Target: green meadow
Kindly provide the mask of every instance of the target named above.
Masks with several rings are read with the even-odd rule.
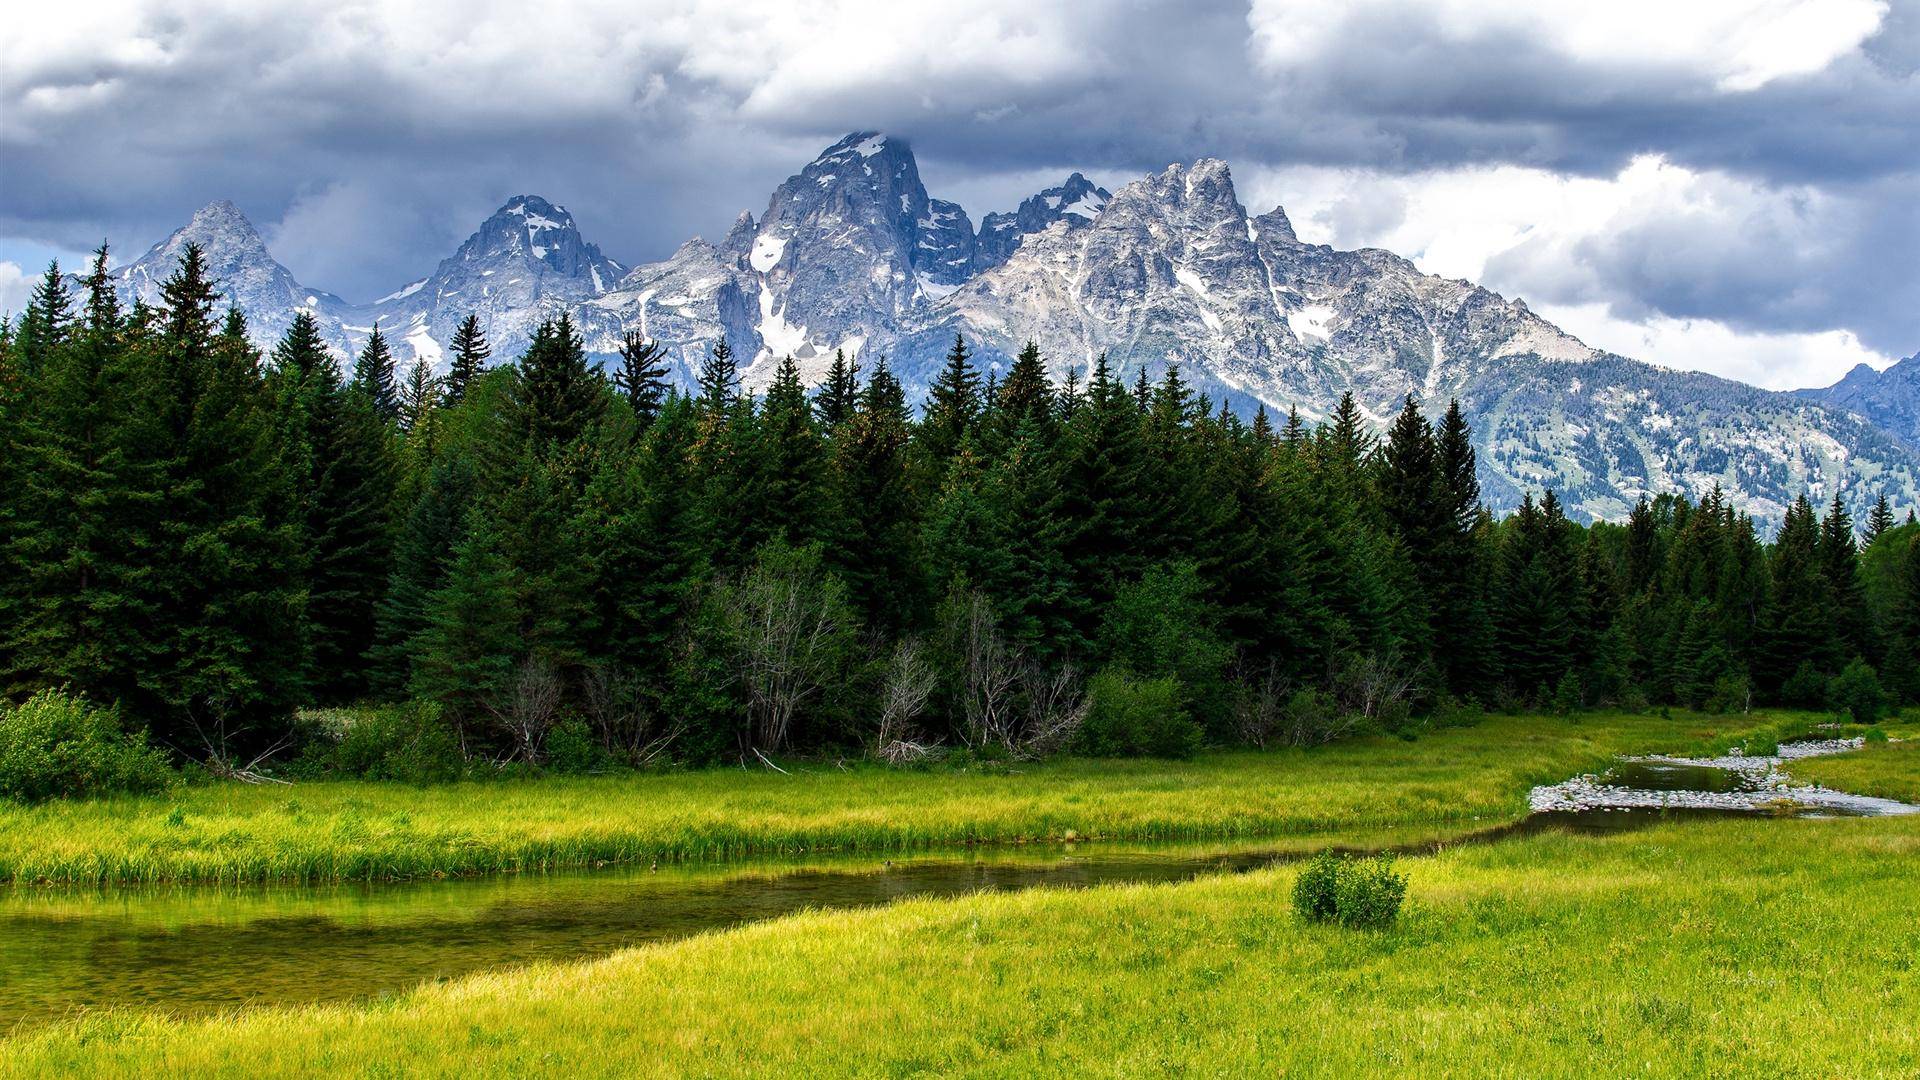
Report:
[[[1910,909],[1920,885],[1920,821],[1906,820],[1718,820],[1679,822],[1600,837],[1550,833],[1401,861],[1412,882],[1406,912],[1392,929],[1365,933],[1300,923],[1286,906],[1291,867],[1163,885],[914,901],[867,911],[811,913],[583,963],[526,966],[437,985],[369,1005],[260,1010],[186,1023],[134,1013],[106,1013],[15,1037],[0,1056],[0,1072],[17,1075],[567,1075],[571,1076],[1252,1075],[1911,1077],[1920,1063],[1920,927]]]
[[[383,783],[186,784],[162,795],[0,806],[0,880],[22,883],[244,882],[358,880],[592,867],[598,864],[927,848],[1069,839],[1147,840],[1242,839],[1349,828],[1442,823],[1503,823],[1524,816],[1528,787],[1600,767],[1618,753],[1708,751],[1812,729],[1816,716],[1789,713],[1726,717],[1676,713],[1670,717],[1591,713],[1575,717],[1503,716],[1409,740],[1390,737],[1355,740],[1314,749],[1209,753],[1190,761],[1076,759],[912,771],[821,763],[791,764],[789,774],[733,769],[594,777],[557,776],[425,786]]]

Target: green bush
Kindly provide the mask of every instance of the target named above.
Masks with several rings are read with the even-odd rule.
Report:
[[[1827,686],[1829,705],[1838,712],[1850,713],[1854,722],[1863,725],[1874,725],[1882,718],[1886,704],[1885,696],[1875,669],[1857,656]]]
[[[1186,710],[1178,681],[1170,677],[1141,679],[1122,669],[1107,669],[1095,675],[1089,682],[1090,708],[1086,719],[1076,737],[1075,749],[1084,754],[1113,757],[1147,756],[1177,758],[1191,757],[1200,747],[1203,732]]]
[[[568,716],[559,721],[547,735],[544,745],[545,765],[556,771],[566,773],[591,773],[604,771],[612,764],[612,760],[583,719],[577,716]]]
[[[1332,921],[1337,915],[1337,898],[1339,881],[1346,864],[1345,859],[1331,852],[1322,852],[1309,861],[1295,880],[1292,895],[1294,911],[1306,920],[1318,922]]]
[[[1583,703],[1582,687],[1578,675],[1570,669],[1558,681],[1551,700],[1551,711],[1558,716],[1570,716],[1581,710]]]
[[[1883,744],[1889,742],[1889,737],[1885,731],[1878,727],[1870,727],[1863,735],[1863,741],[1869,744],[1878,743]]]
[[[116,793],[146,793],[164,789],[175,778],[163,754],[147,745],[143,734],[122,731],[116,710],[93,707],[80,697],[47,689],[16,708],[0,710],[0,796],[29,802],[58,797],[85,797]]]
[[[1803,660],[1795,671],[1781,686],[1780,698],[1783,703],[1797,707],[1810,709],[1822,707],[1827,700],[1828,680],[1815,666],[1812,662]]]
[[[1407,882],[1405,876],[1395,872],[1390,861],[1384,857],[1357,860],[1330,852],[1322,852],[1310,861],[1295,881],[1292,898],[1295,911],[1310,922],[1334,922],[1349,928],[1379,928],[1390,924],[1396,919],[1405,897]]]
[[[456,780],[466,771],[458,740],[449,725],[444,722],[439,704],[422,700],[409,704],[347,711],[336,742],[314,754],[323,773],[366,779],[425,783]]]

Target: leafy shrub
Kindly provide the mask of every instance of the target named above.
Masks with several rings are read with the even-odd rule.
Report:
[[[1863,735],[1864,742],[1869,744],[1878,743],[1883,744],[1889,742],[1889,737],[1885,731],[1878,727],[1871,727]]]
[[[1186,710],[1178,682],[1170,677],[1141,679],[1122,669],[1107,669],[1094,676],[1089,682],[1090,708],[1076,737],[1075,748],[1089,755],[1116,757],[1143,756],[1188,758],[1199,749],[1203,733]]]
[[[335,744],[311,754],[323,772],[358,778],[423,783],[458,779],[466,768],[456,736],[444,719],[438,703],[423,701],[397,706],[347,711]]]
[[[1476,726],[1486,719],[1486,712],[1478,703],[1470,699],[1464,700],[1455,698],[1450,695],[1443,695],[1434,703],[1430,716],[1431,726],[1436,729],[1461,728]]]
[[[0,710],[0,796],[31,802],[56,797],[86,797],[114,793],[147,793],[164,789],[175,778],[163,754],[147,745],[143,734],[122,731],[116,710],[91,706],[81,697],[47,689],[16,708]]]
[[[1347,860],[1330,852],[1322,852],[1309,861],[1295,880],[1292,895],[1293,907],[1297,914],[1310,921],[1332,921],[1337,913],[1338,884]]]
[[[1793,674],[1782,684],[1780,696],[1783,703],[1802,708],[1818,708],[1825,704],[1827,698],[1828,680],[1815,666],[1812,662],[1803,660]]]
[[[548,734],[544,744],[546,765],[553,770],[566,773],[588,773],[605,771],[611,763],[611,758],[595,737],[585,720],[577,716],[569,716],[556,723]]]
[[[1749,681],[1744,673],[1731,672],[1717,677],[1702,704],[1703,711],[1719,714],[1745,713],[1749,710],[1751,697]]]
[[[1857,656],[1828,685],[1829,705],[1837,711],[1850,713],[1855,723],[1866,725],[1875,724],[1882,718],[1885,707],[1885,696],[1875,669]]]
[[[1295,881],[1292,898],[1295,911],[1308,921],[1335,922],[1348,928],[1378,928],[1391,924],[1396,918],[1404,900],[1407,883],[1405,876],[1395,872],[1390,861],[1384,857],[1358,860],[1324,851],[1310,861]]]
[[[1582,688],[1578,675],[1569,669],[1558,681],[1551,702],[1551,711],[1558,716],[1571,716],[1582,708]]]
[[[1407,879],[1393,870],[1391,862],[1384,857],[1350,862],[1337,882],[1336,895],[1336,919],[1341,925],[1353,928],[1378,928],[1391,924],[1397,917],[1406,893]]]
[[[1294,693],[1288,700],[1284,714],[1284,728],[1288,744],[1301,747],[1322,745],[1351,734],[1363,726],[1365,718],[1359,714],[1343,712],[1332,696],[1319,689],[1303,689]]]

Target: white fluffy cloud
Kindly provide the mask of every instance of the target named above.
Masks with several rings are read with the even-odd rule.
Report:
[[[14,262],[0,260],[0,315],[17,314],[24,310],[30,298],[35,279]]]
[[[1292,168],[1250,171],[1241,182],[1256,205],[1285,204],[1302,239],[1344,247],[1379,246],[1408,256],[1427,272],[1471,280],[1527,302],[1595,346],[1671,366],[1704,370],[1773,388],[1826,384],[1862,361],[1879,368],[1920,346],[1910,313],[1920,306],[1920,282],[1908,277],[1880,281],[1858,255],[1878,242],[1902,246],[1897,220],[1891,235],[1875,201],[1804,185],[1775,186],[1680,166],[1648,154],[1611,176],[1579,177],[1519,166],[1476,167],[1398,175],[1356,169]],[[1874,311],[1876,324],[1896,327],[1892,348],[1872,348],[1842,322],[1847,306]],[[1916,337],[1904,349],[1896,328],[1905,324]]]
[[[1277,70],[1307,67],[1350,46],[1352,36],[1369,34],[1384,21],[1406,21],[1428,29],[1424,37],[1443,50],[1467,49],[1490,42],[1537,50],[1570,65],[1654,69],[1707,81],[1723,92],[1751,91],[1781,77],[1814,73],[1859,47],[1880,25],[1889,7],[1884,0],[1614,0],[1603,3],[1543,3],[1538,0],[1352,0],[1337,4],[1314,0],[1254,0],[1249,16],[1262,62]]]
[[[84,251],[107,234],[123,253],[155,240],[208,200],[231,197],[260,224],[279,258],[310,284],[368,300],[424,273],[506,196],[534,191],[570,206],[590,238],[623,262],[661,257],[690,234],[714,235],[820,147],[848,130],[877,127],[914,138],[929,183],[979,216],[1078,169],[1110,185],[1201,154],[1231,160],[1251,203],[1285,203],[1304,236],[1400,250],[1431,271],[1475,279],[1546,309],[1594,313],[1595,345],[1734,375],[1771,363],[1755,380],[1776,386],[1863,352],[1878,359],[1920,349],[1920,277],[1911,264],[1920,229],[1920,0],[1248,0],[1244,5],[1158,0],[740,3],[735,0],[576,0],[539,7],[501,1],[96,0],[13,16],[0,53],[0,241]]]

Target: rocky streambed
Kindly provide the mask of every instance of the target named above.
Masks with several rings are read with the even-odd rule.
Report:
[[[1685,810],[1746,812],[1804,816],[1827,815],[1876,816],[1920,813],[1920,806],[1793,781],[1781,768],[1787,762],[1857,750],[1864,744],[1860,737],[1782,743],[1772,755],[1734,753],[1717,757],[1698,758],[1651,756],[1622,758],[1604,773],[1582,775],[1558,784],[1535,787],[1530,794],[1530,807],[1536,813],[1680,811]]]

